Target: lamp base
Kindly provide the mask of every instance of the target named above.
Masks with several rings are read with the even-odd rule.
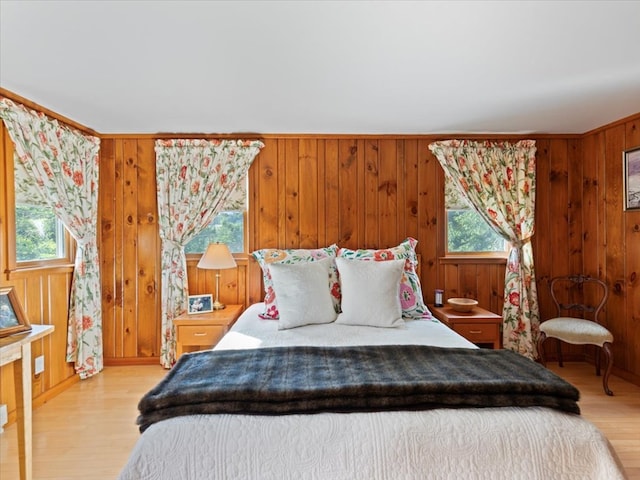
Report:
[[[212,307],[213,310],[221,310],[225,308],[226,308],[226,306],[220,302],[216,300],[213,304]]]

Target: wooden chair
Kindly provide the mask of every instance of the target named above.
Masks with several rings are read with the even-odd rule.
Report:
[[[548,337],[557,339],[557,354],[560,367],[563,366],[561,346],[561,342],[579,345],[594,345],[601,348],[596,349],[596,375],[600,376],[600,363],[601,351],[604,351],[606,359],[606,368],[603,378],[603,387],[606,395],[614,395],[607,385],[612,366],[612,348],[613,336],[611,332],[599,323],[599,315],[608,297],[608,287],[605,282],[582,274],[553,278],[550,283],[551,297],[557,309],[557,316],[540,324],[540,333],[537,345],[542,364],[546,366],[543,344]],[[578,316],[566,316],[572,312],[577,312]]]

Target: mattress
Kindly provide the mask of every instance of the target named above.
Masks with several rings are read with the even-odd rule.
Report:
[[[580,416],[540,407],[509,407],[505,408],[470,408],[409,411],[266,416],[246,415],[193,415],[177,417],[154,424],[142,434],[120,476],[120,480],[195,479],[478,479],[624,479],[625,475],[609,442],[595,426]],[[306,326],[288,330],[278,330],[276,321],[259,319],[262,304],[255,304],[246,310],[231,330],[217,345],[216,349],[266,348],[290,345],[340,346],[345,345],[420,344],[459,348],[476,348],[472,344],[436,320],[409,320],[399,328],[381,328],[332,324]]]

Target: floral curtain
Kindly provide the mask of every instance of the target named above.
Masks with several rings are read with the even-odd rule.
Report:
[[[511,244],[506,270],[503,315],[503,346],[533,359],[537,357],[536,344],[539,326],[539,314],[531,239],[534,232],[535,198],[535,141],[525,140],[512,144],[505,142],[479,142],[460,140],[449,140],[430,144],[429,148],[438,159],[447,174],[466,195],[468,200],[493,229]]]
[[[175,342],[173,319],[187,310],[188,289],[184,246],[213,220],[224,207],[236,188],[244,179],[252,162],[264,144],[258,141],[206,140],[177,140],[156,140],[157,189],[160,235],[162,241],[161,278],[162,338],[160,361],[165,368],[170,368],[175,362]]]
[[[70,297],[68,328],[67,361],[75,363],[75,370],[83,379],[94,375],[103,369],[101,290],[97,240],[98,162],[99,138],[84,135],[47,118],[44,114],[29,110],[3,97],[0,101],[0,114],[15,145],[15,175],[21,187],[16,194],[25,194],[39,202],[49,205],[77,242],[77,248]]]

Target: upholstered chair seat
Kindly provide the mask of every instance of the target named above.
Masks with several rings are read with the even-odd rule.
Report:
[[[604,327],[592,321],[582,319],[567,317],[560,317],[544,321],[540,327],[540,331],[545,333],[547,337],[559,339],[567,343],[581,345],[589,344],[601,347],[607,342],[613,343],[613,335]]]
[[[605,327],[599,323],[599,315],[608,297],[608,286],[602,280],[582,275],[571,275],[552,279],[550,283],[551,297],[556,307],[557,313],[555,317],[540,323],[538,342],[537,344],[541,362],[545,366],[545,356],[544,343],[547,338],[553,338],[557,340],[557,353],[559,365],[563,367],[561,342],[578,345],[593,345],[597,347],[595,362],[596,375],[600,375],[600,364],[601,350],[606,356],[606,368],[603,378],[603,389],[607,395],[614,395],[607,385],[612,366],[612,345],[614,338],[611,332]]]

